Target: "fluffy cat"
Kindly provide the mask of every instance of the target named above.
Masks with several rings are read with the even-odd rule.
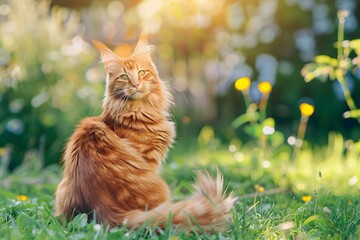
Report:
[[[96,47],[100,50],[107,74],[105,95],[103,103],[103,111],[100,116],[87,118],[82,121],[73,134],[67,144],[63,159],[64,170],[63,177],[56,190],[55,215],[62,216],[69,220],[78,213],[86,213],[96,218],[97,221],[106,223],[113,227],[125,224],[131,228],[136,228],[148,222],[161,227],[167,223],[170,214],[173,224],[189,229],[194,223],[200,226],[206,231],[221,231],[230,217],[229,211],[232,207],[235,199],[231,197],[226,197],[223,188],[223,178],[219,173],[214,181],[207,172],[198,173],[195,185],[195,193],[186,200],[175,203],[171,203],[169,187],[159,175],[159,170],[175,137],[175,129],[174,124],[170,119],[169,109],[173,106],[172,97],[163,83],[159,78],[156,68],[151,59],[151,47],[148,43],[146,34],[142,33],[135,49],[131,56],[127,58],[121,58],[101,43],[95,42]]]

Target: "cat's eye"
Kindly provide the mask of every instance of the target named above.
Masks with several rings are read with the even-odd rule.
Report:
[[[126,74],[122,74],[121,76],[120,74],[120,79],[123,80],[129,80],[129,76]]]
[[[141,70],[138,72],[138,76],[142,77],[143,76],[145,75],[145,70]]]

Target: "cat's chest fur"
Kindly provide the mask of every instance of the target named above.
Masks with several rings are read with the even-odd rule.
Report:
[[[138,113],[120,115],[118,119],[105,122],[116,134],[119,138],[125,139],[134,147],[143,158],[150,163],[157,165],[164,160],[175,136],[175,132],[174,123],[163,117],[155,119],[150,117],[145,114],[136,112]]]

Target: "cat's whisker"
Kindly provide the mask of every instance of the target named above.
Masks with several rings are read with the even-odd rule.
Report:
[[[92,115],[94,115],[98,109],[102,106],[102,102],[100,102],[100,103],[96,105],[96,106],[93,110],[91,114]],[[90,110],[89,111],[90,113]]]
[[[170,90],[174,90],[175,90],[175,91],[172,92],[175,93],[173,92],[177,91],[177,93],[181,93],[180,94],[183,98],[188,106],[189,104],[189,102],[184,92],[185,91],[181,91],[174,86],[170,86]]]
[[[169,78],[169,79],[166,80],[162,79],[163,82],[169,82],[179,77],[185,77],[182,75],[174,75],[174,76]]]
[[[116,116],[117,119],[119,117],[119,113],[121,113],[126,105],[128,101],[129,97],[128,95],[124,94],[122,98],[118,101],[120,101],[119,107],[118,105],[118,110]]]
[[[122,112],[125,107],[126,106],[129,99],[129,96],[128,95],[124,95],[126,96],[122,99],[122,103],[119,108],[119,112]]]

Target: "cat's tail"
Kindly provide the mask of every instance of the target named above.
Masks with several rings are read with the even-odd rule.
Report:
[[[153,209],[148,211],[135,210],[127,213],[124,219],[124,222],[127,226],[136,228],[145,223],[150,223],[159,226],[164,226],[171,219],[173,225],[179,225],[183,228],[197,230],[202,229],[207,232],[218,231],[223,230],[227,222],[231,220],[230,210],[233,206],[236,199],[232,195],[226,196],[223,187],[223,176],[218,172],[216,179],[212,179],[207,172],[202,172],[197,175],[197,181],[194,185],[196,191],[189,199],[175,203],[164,203]]]

